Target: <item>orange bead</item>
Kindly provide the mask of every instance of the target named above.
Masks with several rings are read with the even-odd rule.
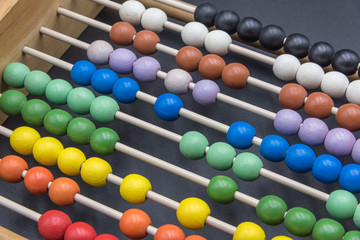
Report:
[[[229,87],[233,89],[239,89],[244,88],[247,84],[247,80],[250,75],[249,71],[245,65],[238,63],[231,63],[226,66],[222,71],[222,79],[225,84]]]
[[[178,226],[170,224],[166,224],[158,228],[158,229],[154,237],[154,240],[185,240],[185,235],[184,233]]]
[[[186,236],[185,240],[205,240],[207,239],[203,237],[198,235],[192,235],[187,237]]]
[[[212,80],[216,80],[220,78],[223,70],[226,65],[225,61],[220,57],[214,54],[208,54],[201,58],[198,69],[200,73],[204,78]]]
[[[281,90],[279,96],[279,101],[282,106],[289,109],[296,110],[301,109],[304,105],[304,101],[307,96],[307,91],[301,85],[293,83],[289,83],[289,84],[284,85]]]
[[[157,43],[161,42],[160,41],[160,39],[157,34],[151,31],[146,30],[142,30],[137,34],[136,35],[134,39],[134,48],[140,53],[145,55],[149,55],[153,54],[157,51],[156,48]]]
[[[340,127],[346,128],[347,129],[351,131],[356,131],[360,130],[360,106],[355,104],[349,103],[348,104],[344,104],[341,106],[339,108],[335,118]]]
[[[41,167],[34,167],[30,169],[29,169],[26,174],[24,178],[24,184],[26,188],[30,193],[38,195],[44,194],[48,192],[48,187],[47,189],[49,182],[50,182],[54,180],[54,178],[52,174],[47,168]]]
[[[11,183],[17,183],[22,181],[22,173],[23,171],[28,169],[28,165],[24,159],[18,156],[14,155],[9,155],[5,157],[0,161],[0,178],[1,178],[5,181]]]
[[[151,225],[151,220],[149,216],[143,211],[138,209],[130,209],[126,211],[125,211],[122,216],[120,220],[119,225],[121,232],[126,236],[132,239],[139,239],[144,238],[147,234],[146,230],[149,225]]]
[[[331,114],[331,110],[333,106],[334,108],[334,103],[332,99],[327,95],[321,92],[314,92],[309,95],[305,103],[304,108],[305,111],[309,116],[317,118],[322,119],[329,117]]]
[[[63,177],[54,180],[50,186],[49,191],[49,196],[52,201],[56,204],[60,206],[67,206],[71,205],[75,202],[74,198],[77,193],[80,193],[80,189],[77,183],[73,180],[69,178]]]
[[[110,31],[110,37],[112,41],[116,44],[123,46],[126,46],[132,44],[133,40],[133,36],[136,34],[136,30],[135,29],[131,24],[124,22],[116,22],[112,27]]]
[[[198,68],[199,63],[203,55],[199,49],[192,46],[186,46],[179,49],[179,50],[176,56],[176,62],[179,67],[184,70],[189,72],[196,71]]]

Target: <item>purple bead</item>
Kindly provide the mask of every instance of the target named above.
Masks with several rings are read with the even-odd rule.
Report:
[[[124,74],[128,74],[132,72],[133,66],[134,63],[137,59],[136,55],[131,51],[127,49],[123,48],[119,48],[117,49],[111,53],[109,60],[109,64],[112,70],[119,73]]]
[[[275,118],[274,121],[274,126],[277,131],[283,134],[288,135],[293,135],[297,133],[302,122],[302,118],[296,111],[289,109],[282,109],[277,113]]]
[[[353,146],[352,153],[352,158],[356,163],[360,164],[360,139],[358,140],[357,140]]]
[[[155,58],[147,56],[139,58],[134,64],[133,67],[133,73],[139,82],[152,82],[156,80],[157,78],[157,73],[161,68],[160,64]]]
[[[331,130],[330,130],[327,135],[324,142],[324,145],[327,151],[335,156],[340,157],[344,157],[350,155],[356,140],[354,135],[353,134],[353,133],[346,129],[342,128],[335,128]]]
[[[218,86],[214,81],[208,80],[201,80],[195,84],[192,94],[196,102],[202,105],[210,105],[216,102],[216,98],[217,94],[220,90]]]
[[[299,130],[298,134],[300,139],[306,144],[313,146],[321,145],[323,143],[326,136],[329,130],[327,124],[323,121],[319,119],[315,118],[307,118],[309,119],[305,119]]]

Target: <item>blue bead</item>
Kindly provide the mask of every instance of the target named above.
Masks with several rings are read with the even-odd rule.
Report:
[[[269,135],[265,137],[264,137],[261,143],[260,148],[260,152],[264,158],[265,158],[270,161],[277,162],[284,160],[286,153],[289,148],[289,144],[288,144],[287,140],[280,136],[276,135]]]
[[[136,99],[136,94],[140,89],[140,87],[138,83],[134,80],[133,79],[124,77],[117,80],[114,84],[112,91],[115,98],[122,103],[131,103],[135,101]]]
[[[256,132],[253,126],[245,122],[243,122],[239,121],[232,124],[231,125],[228,130],[226,136],[228,143],[232,146],[239,149],[246,149],[252,146],[252,141],[254,137],[256,134]]]
[[[70,73],[72,80],[77,84],[82,86],[86,86],[90,85],[91,81],[91,79],[95,71],[97,70],[95,65],[94,64],[90,62],[85,60],[81,60],[81,61],[76,62],[73,66]]]
[[[184,106],[181,100],[178,96],[170,93],[166,93],[159,96],[156,101],[154,107],[156,114],[162,119],[166,121],[173,121],[179,118],[179,113],[180,109]]]
[[[107,69],[98,69],[93,75],[91,79],[91,84],[94,90],[100,93],[104,94],[108,94],[112,92],[113,84],[114,86],[115,81],[119,79],[117,75],[114,71]]]
[[[331,155],[327,154],[323,154],[323,155],[318,156],[315,161],[312,169],[312,173],[315,178],[319,181],[325,183],[332,183],[337,181],[339,177],[342,168],[342,164],[339,159]]]
[[[360,191],[360,166],[357,164],[348,164],[342,168],[339,179],[339,182],[342,188],[353,193],[359,193]]]
[[[299,173],[303,173],[308,171],[312,169],[316,156],[314,152],[311,148],[306,145],[302,144],[297,144],[290,146],[288,150],[285,158],[285,162],[289,169],[295,172]]]

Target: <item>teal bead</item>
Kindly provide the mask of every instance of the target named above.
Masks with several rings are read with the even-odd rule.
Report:
[[[345,233],[345,230],[343,226],[338,222],[334,220],[326,218],[325,218],[318,220],[315,225],[312,232],[312,236],[313,240],[342,240],[343,237]]]
[[[82,87],[77,87],[79,88],[75,88],[69,92],[67,99],[68,106],[74,113],[81,114],[88,114],[90,111],[90,107],[95,98],[95,96],[89,89]]]
[[[79,117],[72,119],[69,123],[67,127],[67,134],[70,140],[78,144],[87,144],[90,142],[90,138],[93,133],[96,129],[96,128],[93,122],[88,119],[82,117]]]
[[[214,201],[218,203],[225,204],[231,203],[234,199],[235,192],[238,190],[238,187],[234,180],[229,177],[221,175],[212,178],[209,183],[207,187],[207,193],[210,198]]]
[[[334,190],[330,195],[328,199],[326,204],[326,208],[329,214],[334,217],[340,219],[344,220],[352,218],[356,208],[358,204],[358,202],[355,196],[351,193],[345,190]]]
[[[21,110],[21,114],[25,122],[29,124],[30,125],[39,127],[43,126],[43,120],[45,116],[51,109],[51,107],[45,102],[41,100],[37,99],[32,99],[23,104],[23,106]]]
[[[260,170],[262,169],[263,165],[263,164],[260,158],[254,154],[247,152],[245,152],[240,154],[236,157],[232,167],[234,174],[239,178],[245,181],[253,181],[259,178],[260,174]]]
[[[268,195],[266,196],[261,198],[258,203],[256,207],[256,213],[260,220],[269,225],[277,225],[282,223],[284,219],[285,214],[288,209],[288,208],[284,200],[277,196],[273,195]]]
[[[13,63],[8,64],[5,68],[3,72],[3,79],[6,84],[14,88],[22,88],[24,85],[24,81],[27,74],[30,73],[30,70],[25,64],[17,62],[13,62]]]
[[[90,113],[93,119],[101,123],[109,123],[113,121],[115,117],[115,113],[120,110],[118,103],[112,98],[107,96],[100,96],[96,98],[95,98],[90,107]]]
[[[101,155],[108,155],[112,154],[115,150],[115,145],[120,139],[117,133],[113,130],[109,128],[103,127],[95,130],[91,136],[90,141],[90,145],[93,150],[97,153]]]
[[[64,80],[60,79],[55,79],[48,83],[48,84],[45,90],[45,94],[47,99],[51,102],[58,105],[62,105],[67,103],[67,98],[69,93],[73,88],[70,83]]]
[[[314,226],[316,222],[316,219],[313,213],[308,210],[304,208],[298,207],[294,207],[287,211],[284,221],[284,224],[287,230],[292,234],[296,236],[303,237],[309,236],[312,232]]]
[[[20,114],[21,112],[22,106],[27,102],[27,98],[22,92],[15,90],[7,90],[1,95],[0,102],[0,108],[2,112],[10,116],[15,116]]]
[[[234,156],[235,158],[236,153],[235,149],[230,145],[226,143],[222,142],[218,142],[211,145],[207,152],[206,157],[208,164],[215,169],[224,171],[230,168],[231,168],[233,162]]]
[[[193,160],[197,160],[203,158],[205,155],[205,150],[209,143],[206,137],[202,134],[198,132],[194,131],[189,131],[183,135],[180,141],[179,146],[180,152],[187,158]]]
[[[360,228],[360,205],[358,205],[355,210],[353,217],[353,221],[356,226]]]
[[[46,73],[42,71],[36,70],[34,70],[27,74],[24,81],[24,86],[27,91],[31,94],[37,96],[41,96],[45,95],[45,90],[47,85],[51,80],[50,76]]]
[[[67,132],[67,127],[72,118],[71,114],[63,110],[59,109],[54,109],[46,113],[44,120],[44,126],[46,130],[50,133],[58,136],[62,136],[66,134]]]
[[[344,240],[359,240],[360,238],[360,231],[357,231],[353,230],[355,231],[350,231],[346,233],[343,239]]]

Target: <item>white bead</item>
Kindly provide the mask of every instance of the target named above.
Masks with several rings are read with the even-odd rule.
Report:
[[[169,71],[166,76],[164,80],[164,84],[167,90],[172,93],[177,94],[185,94],[187,93],[189,89],[189,85],[193,80],[191,76],[188,72],[181,69],[174,69],[170,71]]]
[[[335,71],[332,71],[325,74],[321,83],[321,90],[325,93],[334,98],[339,98],[343,97],[348,86],[349,82],[348,78],[343,73]]]
[[[356,81],[352,81],[348,86],[346,92],[346,97],[348,102],[360,105],[360,80],[354,80]]]
[[[141,19],[141,24],[144,29],[152,31],[158,33],[163,31],[164,29],[164,24],[166,20],[167,22],[167,16],[165,12],[157,8],[149,8],[143,12]]]
[[[225,55],[230,50],[228,50],[230,43],[231,45],[232,40],[229,34],[221,30],[213,30],[206,35],[204,44],[207,51],[214,54],[220,55]]]
[[[110,54],[114,51],[113,47],[107,42],[102,40],[97,40],[93,42],[92,42],[87,50],[87,54],[88,58],[92,63],[102,65],[107,64],[109,59]]]
[[[119,12],[120,17],[122,21],[127,22],[134,26],[136,26],[140,25],[141,21],[141,17],[144,11],[146,10],[143,4],[137,1],[125,1],[121,6]]]
[[[203,47],[205,38],[206,36],[209,32],[205,25],[201,23],[197,22],[191,22],[186,24],[181,32],[181,37],[183,41],[186,45],[198,47]]]
[[[290,81],[296,78],[296,74],[300,66],[300,62],[297,58],[292,55],[288,54],[282,54],[276,58],[274,63],[273,66],[273,71],[275,76],[281,80],[286,81]]]
[[[315,89],[319,87],[324,76],[324,71],[318,64],[310,62],[309,62],[302,64],[298,69],[296,75],[296,79],[298,83],[308,89]]]

